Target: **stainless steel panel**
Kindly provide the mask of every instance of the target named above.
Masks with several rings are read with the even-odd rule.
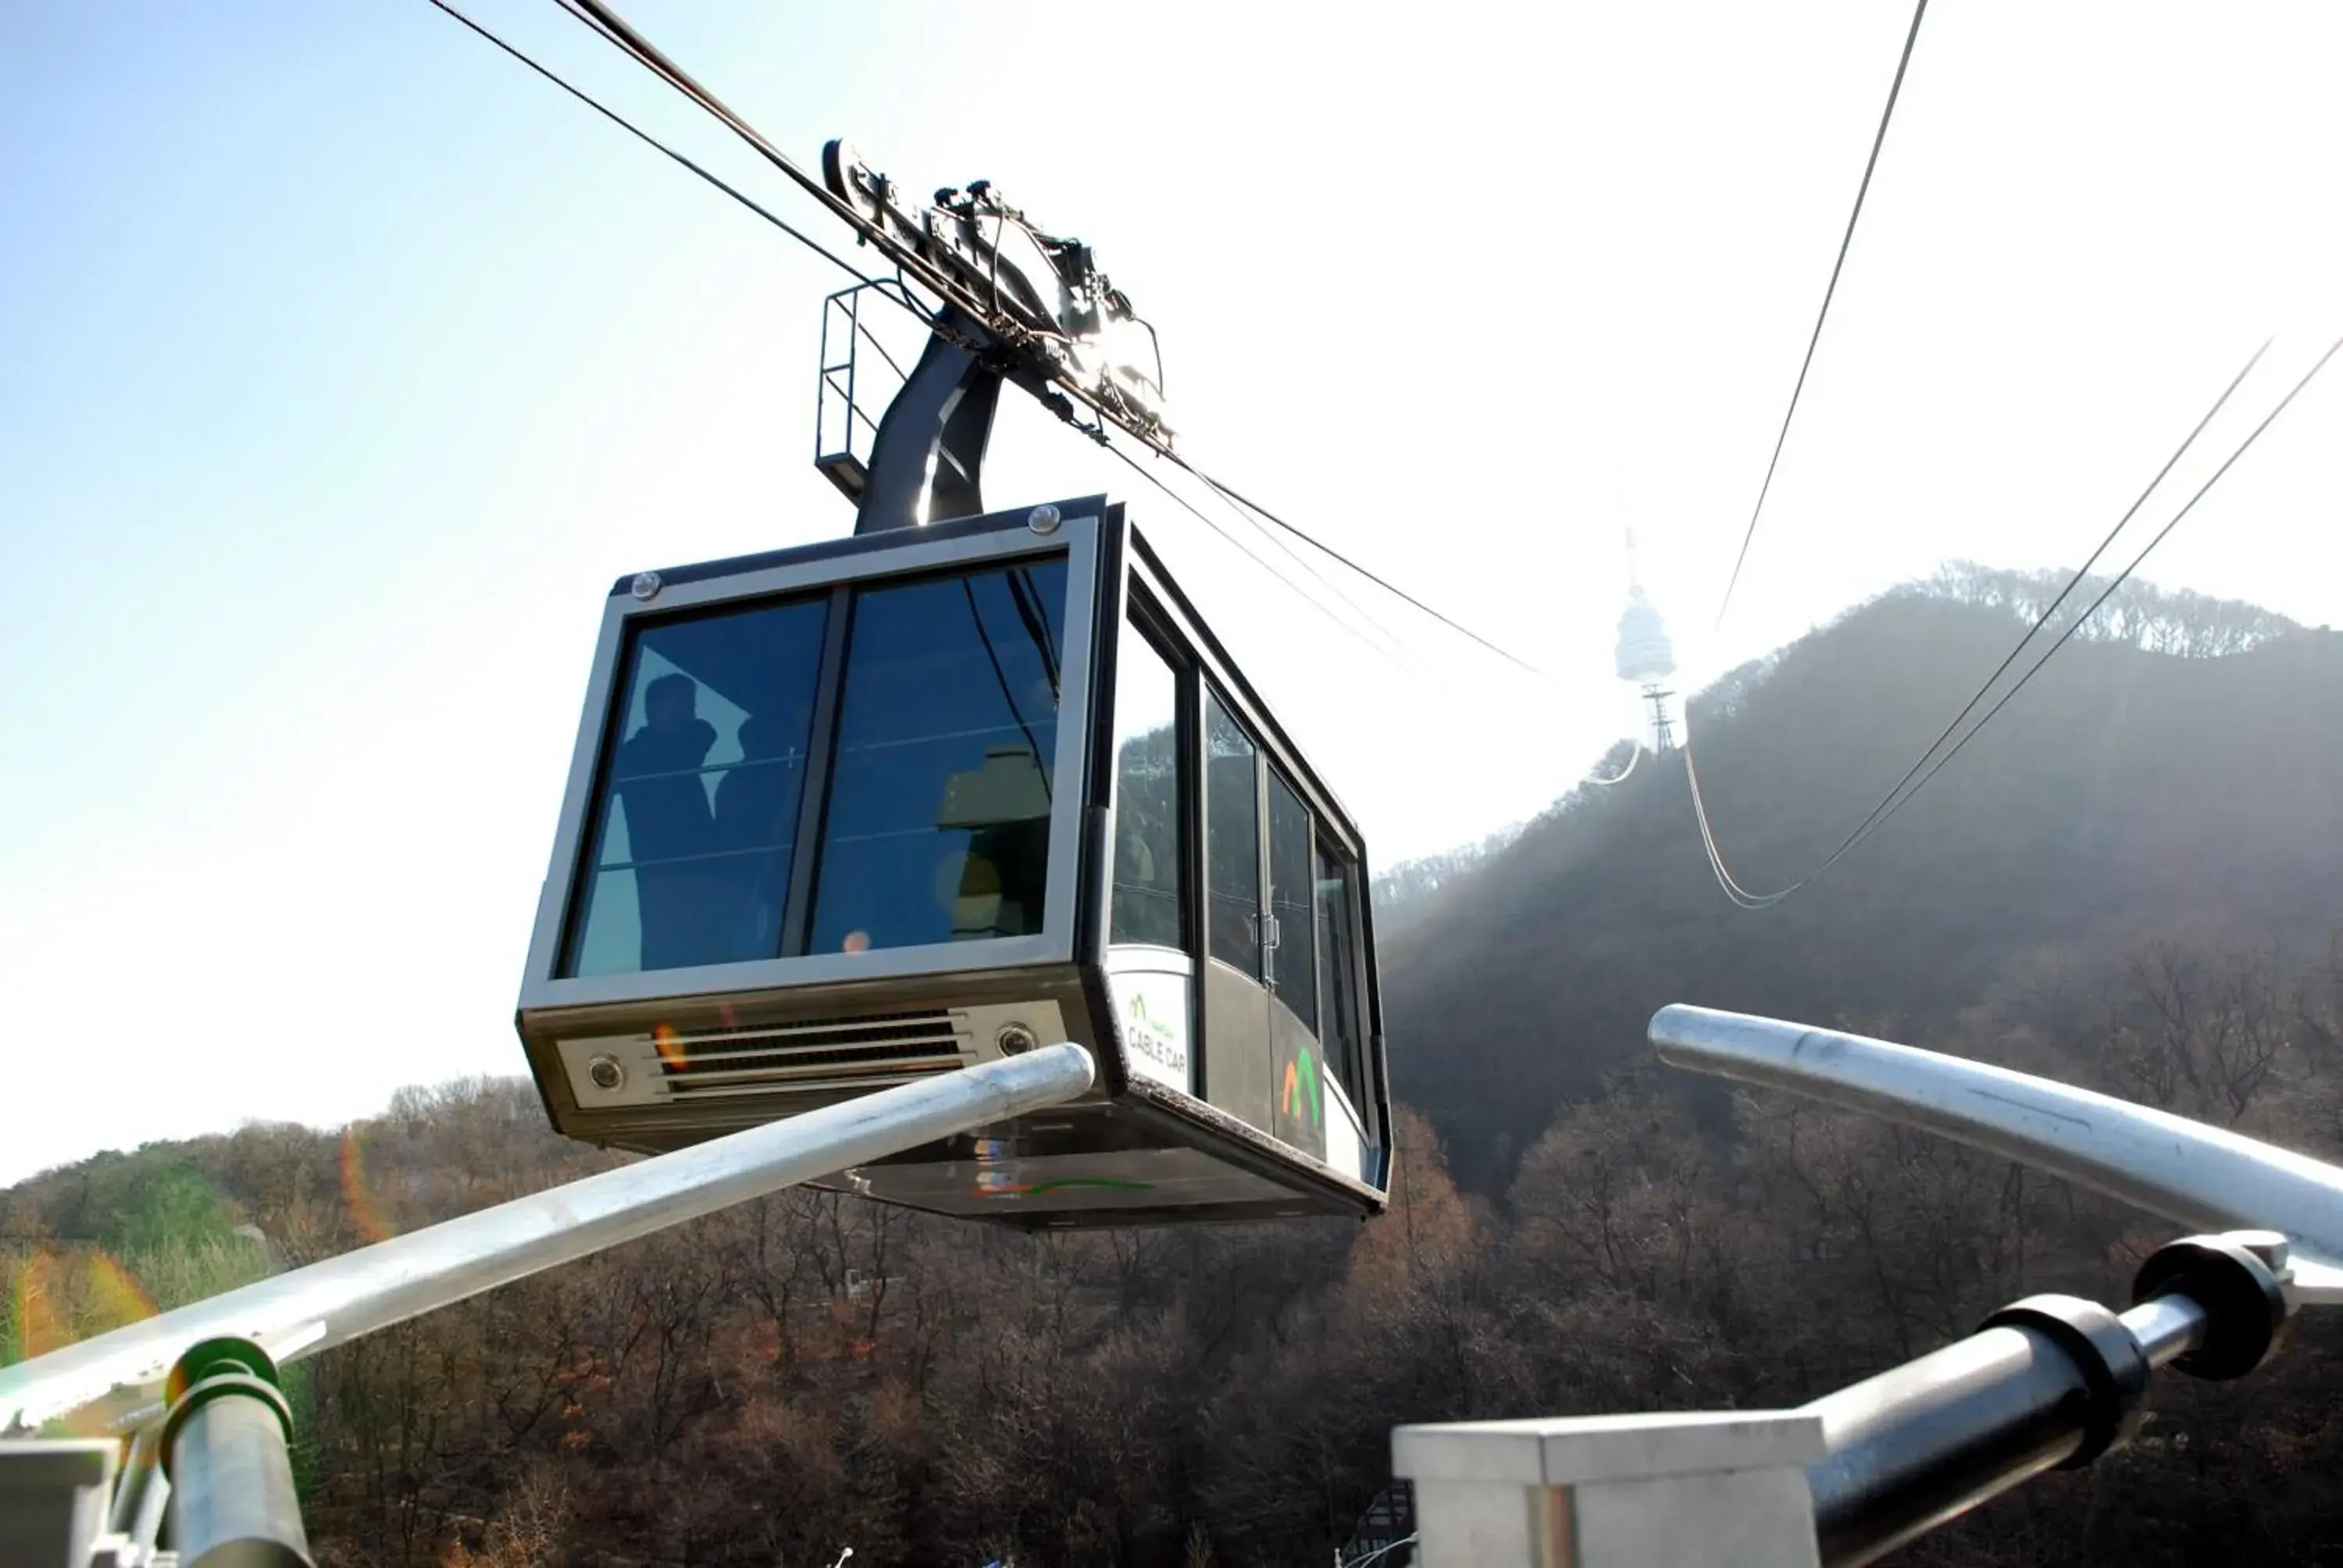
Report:
[[[957,1061],[938,1068],[945,1071],[999,1057],[999,1029],[1012,1020],[1026,1023],[1041,1045],[1068,1040],[1095,1052],[1103,1043],[1076,969],[1058,966],[822,987],[782,988],[762,992],[702,994],[593,1009],[558,1010],[521,1018],[521,1031],[557,1129],[571,1137],[645,1152],[664,1152],[900,1081],[900,1071],[855,1072],[840,1062],[836,1079],[796,1078],[786,1093],[670,1092],[657,1041],[662,1032],[679,1038],[740,1026],[780,1029],[808,1023],[828,1028],[943,1015],[961,1044]],[[616,1090],[601,1090],[591,1081],[592,1058],[604,1053],[616,1058],[625,1075]]]
[[[1204,1100],[1264,1133],[1272,1132],[1273,1081],[1267,991],[1257,983],[1214,959],[1204,963]]]

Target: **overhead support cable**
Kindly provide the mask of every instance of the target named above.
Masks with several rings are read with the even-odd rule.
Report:
[[[1218,494],[1296,538],[1371,583],[1509,663],[1531,674],[1545,678],[1545,672],[1455,620],[1306,531],[1192,465],[1180,455],[1166,452],[1162,455]]]
[[[1955,734],[2085,580],[2089,572],[2181,460],[2268,349],[2268,339],[2253,354],[2167,458],[2060,592],[2043,609],[1983,684],[1867,814],[1814,870],[1790,886],[1771,894],[1751,894],[1735,883],[1718,854],[1716,864],[1721,884],[1760,907],[1780,900],[1825,872],[1899,806],[1899,798]],[[1695,811],[1704,819],[1704,839],[1715,851],[1715,830],[1705,823],[1704,804],[1695,780],[1692,789]],[[1687,768],[1693,767],[1687,738]]]
[[[1198,520],[1226,543],[1370,650],[1389,659],[1394,655],[1368,638],[1364,632],[1312,596],[1241,539],[1123,449],[1111,442],[1103,444],[1107,451]]]
[[[1335,598],[1382,639],[1378,643],[1353,630],[1366,645],[1397,667],[1416,674],[1429,674],[1429,667],[1420,658],[1410,656],[1405,642],[1254,513],[1230,498],[1226,491],[1189,464],[1172,454],[1150,447],[1151,452],[1202,481],[1232,516],[1271,544]],[[1247,548],[1244,553],[1291,590],[1310,602],[1317,602],[1289,578]],[[1157,475],[1148,471],[1146,477],[1176,503],[1200,518],[1202,514]],[[1224,530],[1213,530],[1234,547],[1237,540]],[[1115,453],[1135,469],[1139,466],[1118,448]]]
[[[1609,788],[1622,783],[1634,772],[1643,752],[1643,748],[1639,742],[1634,745],[1625,764],[1616,775],[1605,778],[1590,775],[1582,781],[1585,784],[1600,788]]]
[[[1409,656],[1404,641],[1292,545],[1251,511],[1228,499],[1224,492],[1207,482],[1209,487],[1231,513],[1276,547],[1278,550],[1332,594],[1376,633],[1389,648],[1385,656],[1400,666],[1422,674],[1430,670],[1422,659]]]
[[[1755,502],[1714,623],[1721,626],[1745,565],[1805,385],[1894,113],[1928,1],[1917,0],[1891,86],[1816,318]]]
[[[427,0],[436,8],[628,133],[695,175],[861,283],[880,286],[884,294],[884,281],[870,276],[695,160],[646,131],[446,0]]]
[[[879,238],[865,217],[851,207],[638,32],[604,0],[557,0],[561,6],[625,54],[711,115],[836,217],[866,239]],[[923,284],[949,297],[952,291],[948,282],[920,256],[902,257],[885,246],[899,264],[910,267]]]
[[[1776,891],[1755,894],[1740,884],[1724,860],[1699,784],[1688,718],[1684,755],[1695,818],[1712,871],[1731,900],[1745,909],[1767,909],[1815,881],[1885,824],[1936,777],[2096,614],[2343,347],[2340,337],[2300,377],[2150,540],[2018,678],[1942,756],[1929,761],[2084,581],[2088,571],[2173,469],[2267,351],[2267,341],[2248,360],[2061,593],[2039,615],[1979,691],[1865,818],[1814,869]]]
[[[2035,637],[2044,630],[2069,598],[2085,584],[2089,573],[2264,356],[2274,339],[2265,339],[2180,445],[2055,598],[2041,610],[2028,628],[1967,702],[1915,762],[1875,811],[1882,809],[1946,742],[2018,658]]]
[[[1906,801],[1940,771],[2067,641],[2074,638],[2215,485],[2308,384],[2343,347],[2343,337],[2332,344],[2221,466],[2090,604],[2068,625],[2058,638],[1928,772],[1919,779],[1905,797]]]

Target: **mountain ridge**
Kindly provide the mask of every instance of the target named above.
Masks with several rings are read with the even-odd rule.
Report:
[[[1830,1024],[1957,1014],[2026,955],[2047,948],[2106,955],[2148,930],[2177,924],[2242,930],[2292,950],[2322,944],[2343,890],[2343,638],[2220,601],[2146,598],[2122,638],[2071,641],[1939,778],[1817,881],[1766,910],[1737,910],[1716,886],[1701,848],[1680,756],[1604,790],[1581,787],[1498,852],[1431,893],[1383,952],[1395,1087],[1449,1138],[1462,1177],[1493,1188],[1558,1105],[1587,1095],[1640,1058],[1643,1024],[1658,1007],[1681,1000]],[[2007,591],[2025,578],[1976,572],[1874,599],[1692,699],[1688,729],[1720,851],[1745,887],[1769,891],[1810,870],[1868,813],[2005,654],[2025,625]],[[2248,631],[2200,657],[2157,650],[2188,637],[2153,609]]]

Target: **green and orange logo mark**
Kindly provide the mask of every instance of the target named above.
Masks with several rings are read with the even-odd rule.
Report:
[[[1282,1113],[1297,1119],[1306,1112],[1309,1123],[1314,1129],[1322,1124],[1322,1095],[1317,1064],[1311,1050],[1304,1046],[1285,1066],[1281,1100]]]

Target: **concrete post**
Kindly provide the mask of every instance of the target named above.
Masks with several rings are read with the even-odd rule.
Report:
[[[1826,1452],[1820,1418],[1794,1412],[1723,1412],[1407,1425],[1393,1431],[1393,1471],[1413,1483],[1422,1568],[1820,1568],[1805,1467]]]

